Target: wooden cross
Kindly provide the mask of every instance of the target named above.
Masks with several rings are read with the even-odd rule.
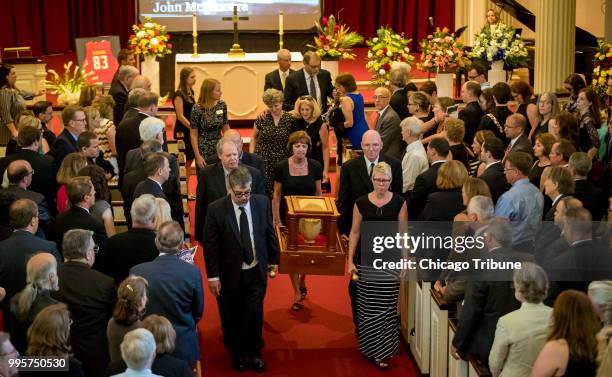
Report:
[[[233,21],[233,45],[230,50],[230,54],[240,54],[244,55],[244,53],[240,46],[238,42],[238,20],[249,20],[249,17],[245,16],[239,17],[237,11],[237,7],[235,4],[233,7],[233,13],[232,17],[223,17],[222,20],[225,21]]]

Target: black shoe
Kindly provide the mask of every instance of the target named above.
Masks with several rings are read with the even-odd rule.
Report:
[[[263,359],[259,357],[253,357],[255,358],[250,359],[249,368],[255,372],[261,373],[265,372],[266,368],[266,367],[265,363]]]
[[[244,358],[234,358],[236,359],[232,359],[232,369],[238,372],[244,372],[247,368]]]

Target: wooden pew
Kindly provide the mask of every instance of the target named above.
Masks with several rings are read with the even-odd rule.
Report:
[[[431,321],[430,298],[431,282],[418,281],[415,285],[415,321],[413,342],[410,343],[410,349],[420,370],[421,374],[429,374],[430,370],[430,325]]]
[[[415,323],[414,316],[415,318],[415,287],[417,283],[414,281],[402,281],[400,284],[400,289],[398,303],[398,309],[400,317],[400,332],[406,343],[410,343],[413,342],[413,335]]]
[[[431,311],[430,324],[430,332],[431,350],[430,377],[447,377],[448,373],[448,359],[449,341],[453,340],[449,339],[448,324],[449,316],[456,306],[443,300],[442,296],[433,288],[430,291],[430,307]]]
[[[448,377],[468,377],[468,363],[463,360],[457,360],[453,358],[451,353],[452,347],[452,341],[456,332],[458,320],[456,318],[448,319],[448,346],[447,351],[448,369]]]

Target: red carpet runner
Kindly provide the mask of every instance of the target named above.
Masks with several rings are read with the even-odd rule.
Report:
[[[391,360],[391,368],[387,371],[379,371],[359,353],[354,332],[347,289],[348,277],[311,276],[307,277],[308,295],[304,302],[304,308],[300,311],[295,312],[291,310],[292,289],[287,275],[279,275],[274,279],[269,279],[264,308],[264,342],[263,356],[267,364],[266,376],[275,377],[311,377],[315,376],[360,377],[370,376],[407,377],[417,376],[415,369],[403,346],[398,355]],[[201,351],[202,370],[205,377],[236,376],[251,376],[262,375],[251,372],[237,373],[232,370],[230,359],[223,346],[219,316],[216,302],[206,287],[206,280],[201,249],[199,249],[196,258],[196,264],[201,268],[205,286],[205,312],[198,326]],[[194,202],[190,202],[190,206],[193,211]]]

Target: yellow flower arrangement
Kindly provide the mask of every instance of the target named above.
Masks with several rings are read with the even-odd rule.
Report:
[[[128,47],[133,50],[136,55],[153,56],[163,57],[163,56],[171,53],[172,43],[169,43],[170,35],[166,33],[166,27],[153,22],[150,18],[145,17],[144,20],[146,22],[131,26],[134,32],[129,38],[128,43]]]
[[[601,39],[598,42],[598,47],[594,56],[594,61],[593,59],[594,66],[592,76],[592,86],[595,91],[600,94],[604,94],[607,89],[607,79],[612,76],[612,45]]]
[[[306,45],[314,49],[319,56],[324,60],[354,59],[355,55],[352,51],[353,46],[363,41],[363,37],[357,33],[349,31],[349,28],[343,24],[332,15],[328,17],[323,17],[321,22],[315,21],[315,25],[317,29],[318,34],[314,39],[315,45]]]

